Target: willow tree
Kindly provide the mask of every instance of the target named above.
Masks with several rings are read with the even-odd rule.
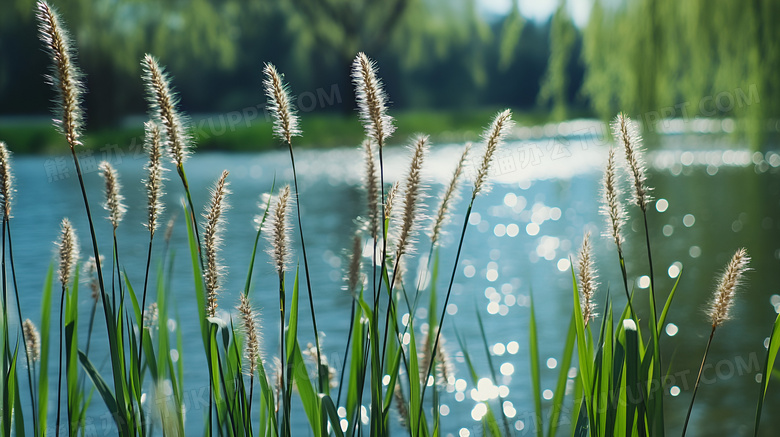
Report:
[[[550,54],[547,68],[539,93],[539,100],[542,104],[552,102],[552,117],[556,120],[564,120],[567,116],[567,97],[569,85],[568,67],[572,57],[572,51],[576,38],[576,30],[566,7],[566,0],[560,0],[558,7],[552,18],[550,33]]]
[[[583,60],[586,66],[583,94],[588,97],[594,110],[605,120],[620,110],[634,114],[652,131],[658,117],[736,117],[738,130],[747,136],[754,148],[763,143],[767,132],[767,120],[780,116],[780,86],[775,79],[780,63],[780,28],[772,23],[780,13],[780,4],[772,0],[754,0],[743,2],[712,2],[704,0],[677,1],[673,0],[647,0],[611,2],[608,6],[596,0],[583,36]]]

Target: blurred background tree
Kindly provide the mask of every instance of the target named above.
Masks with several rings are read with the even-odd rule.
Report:
[[[378,60],[395,110],[422,108],[443,111],[489,110],[506,106],[535,115],[540,120],[562,120],[570,117],[593,116],[606,120],[621,110],[651,125],[655,115],[736,117],[738,129],[755,145],[764,143],[768,122],[780,116],[780,83],[775,79],[780,68],[780,27],[773,23],[780,14],[780,0],[761,0],[710,2],[703,0],[553,0],[551,4],[513,0],[315,0],[268,1],[232,0],[54,0],[76,39],[89,91],[86,101],[90,127],[117,127],[126,116],[145,113],[139,61],[145,52],[153,53],[168,67],[182,96],[184,109],[193,113],[223,113],[263,103],[260,73],[264,62],[274,62],[285,73],[295,92],[338,89],[340,102],[321,110],[349,114],[354,109],[349,72],[350,60],[361,50]],[[47,87],[40,85],[47,62],[39,47],[33,18],[34,0],[7,0],[0,24],[0,115],[44,114],[50,97]],[[547,15],[528,17],[528,10],[547,7]],[[728,102],[743,93],[744,101]]]

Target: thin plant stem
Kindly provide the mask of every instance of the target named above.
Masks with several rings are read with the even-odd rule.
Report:
[[[196,237],[198,253],[202,271],[205,271],[201,245],[201,241],[199,233],[199,228],[197,222],[196,214],[189,187],[185,171],[182,163],[178,163],[176,168],[182,182],[189,208],[191,212],[191,219],[194,231]]]
[[[139,370],[142,357],[143,345],[144,319],[145,315],[147,291],[153,245],[154,233],[151,233],[149,242],[144,280],[144,286],[141,307],[141,320],[138,321],[141,337],[139,343],[138,360]]]
[[[60,431],[61,405],[62,372],[63,353],[62,349],[64,341],[63,334],[63,320],[64,306],[66,291],[66,287],[64,283],[62,287],[60,310],[59,333],[59,344],[58,367],[58,386],[57,399],[56,422],[55,436],[59,437]]]
[[[441,313],[435,339],[432,350],[437,350],[441,334],[444,319],[446,315],[446,310],[452,290],[459,260],[461,253],[468,224],[468,220],[472,210],[475,198],[475,195],[473,195],[466,211],[453,267],[443,307]],[[423,384],[420,400],[420,405],[418,415],[418,423],[415,435],[419,435],[424,402],[424,398],[427,384]],[[430,360],[427,369],[425,377],[423,380],[427,382],[429,376],[432,370],[434,360]]]
[[[296,201],[298,205],[296,210],[304,264],[304,268],[306,279],[307,290],[308,294],[313,327],[316,352],[318,384],[318,389],[320,393],[324,392],[324,384],[327,383],[327,374],[323,375],[323,369],[318,331],[314,306],[310,275],[309,273],[308,260],[304,235],[301,217],[301,205],[297,174],[293,150],[291,143],[287,142],[289,150],[292,170]]]
[[[23,321],[20,302],[19,293],[16,278],[11,235],[10,221],[7,211],[4,216],[3,223],[4,228],[2,233],[7,234],[8,248],[8,253],[10,261],[12,279],[16,301],[18,319],[21,327]],[[33,421],[33,425],[35,436],[39,433],[38,421],[36,408],[35,395],[33,389],[33,384],[32,367],[31,363],[30,352],[27,346],[27,339],[23,337],[23,342],[27,367],[28,385],[29,385],[32,409]],[[2,250],[2,267],[3,277],[6,278],[5,258],[6,260],[5,239],[3,237]],[[3,287],[6,287],[5,281],[3,281]],[[24,331],[22,331],[24,337]]]
[[[285,332],[286,316],[285,318],[286,303],[284,273],[280,271],[279,276],[280,323],[280,353],[282,380],[280,389],[282,392],[282,401],[283,405],[282,414],[282,435],[285,437],[290,437],[290,415],[287,388],[287,374],[285,365],[286,359],[285,336]]]
[[[350,344],[354,328],[354,323],[356,308],[356,301],[353,297],[352,301],[350,317],[350,322],[348,331],[348,335],[346,343],[340,378],[336,405],[339,405],[342,391],[345,372]]]
[[[250,374],[250,387],[248,404],[247,411],[247,417],[251,417],[251,413],[253,400],[254,376],[254,374],[253,373],[251,376]]]
[[[713,325],[705,350],[695,384],[690,405],[689,406],[683,428],[682,433],[682,437],[686,435],[687,428],[691,414],[697,392],[700,382],[704,366],[714,335],[716,329],[716,325]]]
[[[376,250],[378,246],[378,242],[375,237],[372,256],[373,286],[373,292],[374,302],[373,313],[375,319],[378,310],[381,286],[386,266],[385,262],[387,245],[387,221],[385,217],[385,201],[384,178],[383,151],[383,141],[379,137],[378,145],[381,198],[380,196],[381,213],[380,217],[382,224],[382,251],[380,271],[380,275],[377,283],[376,272]],[[362,428],[357,427],[359,420],[359,413],[362,403],[363,387],[365,383],[366,371],[369,355],[370,339],[370,335],[367,335],[363,346],[364,352],[363,368],[361,374],[360,382],[358,385],[358,398],[357,396],[358,414],[357,419],[353,422],[358,431]],[[372,381],[372,383],[381,384],[381,382],[376,382]]]
[[[632,319],[636,321],[637,317],[633,307],[632,302],[631,296],[628,289],[628,285],[627,274],[624,257],[623,258],[622,250],[618,249],[619,264],[620,264],[623,282],[625,292]]]
[[[652,303],[652,316],[657,324],[657,315],[655,293],[655,287],[651,249],[646,209],[642,208],[644,223],[646,242],[647,251],[649,268],[650,286],[650,291]],[[656,327],[657,332],[659,327]]]

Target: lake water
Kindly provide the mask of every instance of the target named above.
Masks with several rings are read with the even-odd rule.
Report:
[[[653,196],[663,200],[651,205],[649,218],[659,299],[666,296],[680,268],[685,270],[663,339],[665,359],[675,380],[667,387],[667,430],[674,434],[680,430],[710,326],[703,311],[723,267],[738,247],[745,246],[753,258],[747,283],[738,296],[733,320],[718,330],[693,414],[689,435],[747,435],[752,428],[758,385],[755,377],[765,357],[764,343],[780,305],[780,154],[756,154],[711,136],[691,137],[670,136],[649,158]],[[444,333],[449,351],[455,358],[458,380],[452,393],[445,393],[441,402],[447,406],[442,435],[479,435],[481,424],[473,419],[472,388],[451,326],[454,317],[482,376],[489,376],[478,332],[475,310],[482,313],[502,388],[512,406],[506,409],[519,436],[533,433],[533,404],[530,391],[528,348],[529,293],[532,289],[536,300],[544,396],[551,396],[572,305],[569,259],[578,250],[585,230],[599,236],[605,225],[598,214],[600,181],[607,153],[605,145],[583,142],[522,141],[506,144],[489,193],[478,198],[469,224]],[[323,348],[332,363],[340,365],[351,300],[342,290],[343,256],[354,227],[353,218],[363,213],[362,156],[356,149],[298,151],[302,211],[320,331],[324,332]],[[83,257],[91,253],[84,210],[75,172],[63,173],[56,165],[72,166],[68,158],[18,156],[14,162],[17,184],[13,223],[15,258],[24,315],[39,323],[39,295],[47,268],[55,259],[54,244],[62,217],[70,217],[81,236]],[[231,312],[245,279],[260,194],[268,191],[275,176],[277,183],[291,181],[287,151],[254,154],[196,153],[185,165],[197,208],[207,203],[209,187],[224,168],[229,170],[232,193],[223,256],[229,271],[219,308]],[[185,391],[200,386],[207,376],[200,335],[180,204],[181,190],[178,179],[169,181],[165,222],[174,211],[180,214],[171,242],[178,251],[171,294],[184,339]],[[112,155],[110,159],[120,173],[129,210],[118,236],[123,262],[136,289],[141,289],[148,239],[145,227],[145,195],[141,184],[143,156]],[[265,253],[258,256],[253,295],[255,304],[262,308],[265,358],[275,355],[278,326],[274,275]],[[601,308],[608,289],[620,309],[625,303],[614,246],[605,238],[596,238],[594,246],[601,285],[597,299]],[[463,148],[460,144],[434,146],[424,173],[432,197],[439,194]],[[632,207],[626,246],[629,278],[639,286],[646,271],[644,238],[638,211]],[[386,181],[393,181],[403,176],[408,160],[405,148],[389,148],[386,152]],[[85,160],[86,179],[95,217],[101,218],[102,180]],[[94,397],[89,415],[96,434],[114,433],[100,398]],[[188,434],[202,431],[205,413],[196,399],[186,397]],[[767,413],[780,405],[780,389],[772,384],[765,409],[765,430],[780,426],[780,417]],[[107,351],[103,325],[96,324],[92,353],[96,364]],[[110,251],[110,223],[100,219],[98,236],[103,252]],[[647,318],[647,289],[636,288],[637,309]],[[302,343],[312,339],[307,312],[302,309]],[[84,291],[82,321],[84,334],[91,302]],[[454,255],[445,251],[441,259],[443,269],[451,269]],[[417,257],[407,265],[413,273],[424,260]],[[457,205],[455,222],[461,222],[465,204]],[[294,419],[305,429],[301,412]],[[424,321],[425,311],[418,311],[419,325]]]

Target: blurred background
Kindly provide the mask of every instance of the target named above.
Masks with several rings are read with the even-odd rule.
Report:
[[[766,143],[768,134],[777,132],[780,86],[775,79],[780,68],[780,28],[773,23],[780,14],[780,2],[770,0],[709,2],[665,0],[367,0],[293,0],[289,1],[223,0],[160,1],[64,0],[55,2],[71,30],[79,51],[79,62],[86,74],[88,127],[94,143],[124,142],[140,133],[140,120],[127,118],[146,113],[140,76],[140,58],[150,52],[167,65],[181,94],[183,109],[193,115],[195,124],[207,114],[219,114],[200,136],[200,146],[236,149],[271,145],[252,109],[262,108],[261,71],[264,62],[273,62],[285,73],[312,133],[319,133],[317,121],[342,122],[341,117],[354,115],[353,90],[348,76],[351,61],[359,50],[378,60],[395,115],[413,114],[410,129],[459,133],[480,127],[485,113],[512,106],[529,125],[583,116],[608,120],[621,110],[649,125],[662,118],[729,117],[738,121],[730,129],[756,149]],[[51,130],[35,129],[33,117],[47,115],[51,94],[41,81],[48,64],[37,39],[32,0],[7,0],[0,23],[0,132],[21,151],[51,150]],[[302,139],[312,145],[353,145],[360,141],[360,130],[353,116],[338,134],[327,132]]]

